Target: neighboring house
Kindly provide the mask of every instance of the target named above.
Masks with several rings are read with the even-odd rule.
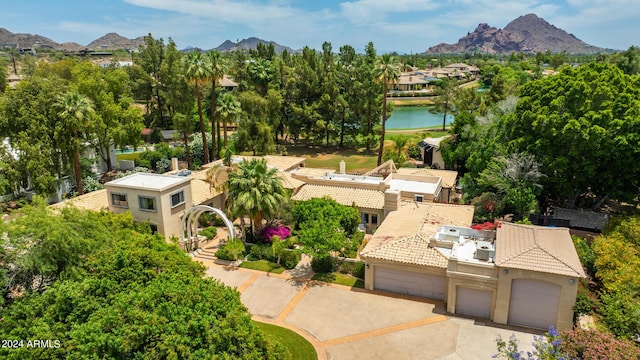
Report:
[[[424,73],[419,71],[413,71],[401,73],[399,78],[393,85],[393,91],[406,92],[418,91],[422,91],[426,92],[429,88],[430,80],[431,78]]]
[[[585,275],[567,229],[502,223],[496,231],[479,231],[470,228],[473,216],[473,207],[463,205],[403,203],[398,210],[388,214],[386,220],[377,230],[360,254],[365,263],[365,287],[370,290],[382,290],[445,301],[448,312],[489,319],[497,323],[545,329],[552,324],[560,330],[571,329],[578,280]]]
[[[180,220],[185,211],[193,206],[192,195],[191,179],[187,177],[144,173],[137,173],[109,182],[105,185],[107,194],[109,211],[116,213],[131,212],[136,221],[148,221],[154,230],[168,238],[173,236],[181,237],[181,227]]]
[[[441,169],[445,168],[444,160],[440,151],[440,145],[443,140],[449,138],[447,134],[446,136],[435,138],[426,138],[417,144],[421,149],[422,156],[424,165],[432,168]]]
[[[223,88],[228,91],[232,91],[239,85],[231,79],[226,75],[222,75],[224,76],[219,81],[219,85]]]

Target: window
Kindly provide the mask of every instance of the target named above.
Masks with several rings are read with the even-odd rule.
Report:
[[[139,206],[140,210],[151,211],[157,211],[156,202],[156,201],[155,197],[141,196],[138,197],[139,201]]]
[[[367,224],[369,223],[369,214],[367,213],[363,213],[362,219],[362,223]]]
[[[184,203],[185,202],[184,197],[184,191],[180,191],[171,195],[171,206],[172,208],[180,205]]]
[[[378,218],[377,214],[372,214],[371,217],[371,222],[373,225],[377,225],[378,223]]]
[[[424,200],[424,196],[422,195],[415,195],[414,199],[415,199],[416,202],[423,202]]]
[[[127,195],[125,194],[112,193],[111,195],[112,205],[116,207],[121,207],[128,208]]]

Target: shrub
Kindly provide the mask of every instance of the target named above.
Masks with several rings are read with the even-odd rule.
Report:
[[[300,261],[301,256],[301,252],[298,250],[286,250],[281,253],[280,264],[283,267],[287,269],[291,269],[295,268]]]
[[[407,152],[410,158],[417,160],[422,160],[422,156],[421,149],[418,145],[413,145],[408,148]]]
[[[263,259],[274,262],[275,258],[271,249],[271,246],[264,244],[255,244],[250,247],[248,256],[247,257],[249,261],[254,261]]]
[[[213,227],[207,227],[207,228],[200,230],[199,235],[201,235],[205,237],[209,240],[210,240],[216,237],[217,233],[217,228]]]
[[[358,262],[344,261],[340,264],[338,272],[348,274],[360,279],[364,279],[365,271],[365,266],[364,262]]]
[[[336,270],[336,260],[331,256],[327,254],[318,254],[312,258],[311,265],[313,271],[317,273],[330,273]]]
[[[157,161],[155,165],[156,169],[156,172],[160,174],[164,173],[170,170],[172,165],[170,159],[165,158]]]
[[[216,252],[216,257],[220,259],[225,260],[235,261],[245,256],[246,252],[245,245],[241,240],[237,239],[231,239],[225,244],[219,248]]]
[[[612,334],[594,330],[575,329],[575,330],[562,332],[560,336],[562,340],[561,347],[563,353],[570,359],[596,360],[603,359],[640,359],[640,348],[635,345],[630,340],[620,340],[615,338]]]
[[[276,227],[266,227],[261,230],[260,234],[263,239],[267,242],[271,242],[271,240],[273,236],[277,236],[281,239],[283,240],[287,239],[290,235],[291,233],[289,229],[289,228],[283,226],[280,226]]]
[[[598,310],[599,306],[599,301],[596,295],[588,289],[587,285],[585,283],[589,280],[581,280],[579,284],[576,298],[576,302],[573,308],[574,312],[578,314],[588,315],[592,314]]]

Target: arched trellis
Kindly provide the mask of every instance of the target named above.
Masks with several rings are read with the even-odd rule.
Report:
[[[183,237],[181,241],[185,250],[189,251],[196,250],[192,248],[194,238],[197,234],[197,228],[200,215],[206,212],[213,212],[220,216],[227,227],[231,239],[235,238],[235,231],[232,222],[227,217],[222,210],[206,205],[197,205],[186,211],[181,222],[181,233]]]

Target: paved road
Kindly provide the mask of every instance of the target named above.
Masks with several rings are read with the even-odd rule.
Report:
[[[530,350],[532,334],[519,331],[513,328],[490,326],[479,320],[456,317],[446,314],[442,303],[423,299],[409,298],[393,294],[374,292],[308,280],[309,270],[304,262],[296,270],[278,275],[216,264],[209,259],[195,257],[207,266],[207,276],[215,278],[232,287],[236,287],[241,294],[241,300],[253,315],[255,320],[267,322],[292,329],[307,338],[316,348],[319,359],[412,359],[490,359],[495,353],[495,339],[499,335],[506,339],[514,333],[520,339],[523,350]]]

